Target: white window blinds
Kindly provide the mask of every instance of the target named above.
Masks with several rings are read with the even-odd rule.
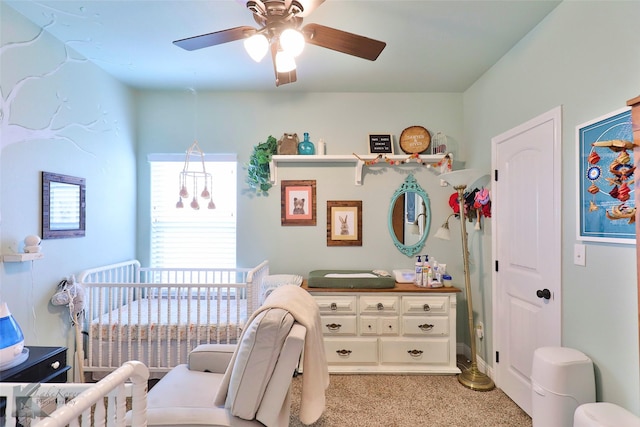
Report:
[[[151,175],[151,267],[203,268],[207,267],[236,268],[236,240],[237,164],[236,155],[205,155],[205,170],[212,175],[212,186],[209,190],[216,209],[207,209],[208,200],[204,200],[197,195],[201,209],[195,210],[190,207],[193,196],[193,188],[189,188],[189,198],[183,200],[184,207],[180,209],[175,207],[179,199],[180,184],[179,177],[184,165],[184,155],[162,154],[149,156]],[[203,182],[198,188],[198,193],[203,192]],[[192,161],[192,171],[195,166]]]

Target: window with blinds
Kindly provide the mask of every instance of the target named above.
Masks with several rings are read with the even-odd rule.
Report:
[[[208,188],[216,209],[207,209],[210,200],[199,198],[205,183],[199,184],[197,196],[201,209],[192,209],[190,205],[194,195],[193,188],[189,188],[189,198],[183,200],[184,208],[175,207],[179,199],[180,183],[180,174],[184,166],[184,154],[149,155],[151,174],[151,267],[220,268],[236,268],[236,258],[237,160],[236,155],[205,155],[205,170],[212,175],[212,188]]]

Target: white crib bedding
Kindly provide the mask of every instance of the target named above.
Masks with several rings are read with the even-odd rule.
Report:
[[[143,298],[121,306],[93,319],[90,325],[91,330],[90,335],[102,341],[113,341],[142,339],[146,340],[187,339],[202,339],[206,337],[216,341],[237,338],[237,330],[247,321],[247,299],[216,300],[173,298]]]

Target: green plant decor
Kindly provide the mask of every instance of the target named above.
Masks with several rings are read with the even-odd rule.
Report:
[[[254,148],[247,165],[247,182],[251,188],[255,190],[258,195],[267,195],[269,190],[272,186],[270,179],[270,172],[269,163],[272,157],[277,151],[277,141],[274,137],[270,135],[266,142],[258,144]]]

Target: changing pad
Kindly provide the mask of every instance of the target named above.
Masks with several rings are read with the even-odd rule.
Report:
[[[308,288],[336,288],[359,289],[383,289],[395,287],[395,278],[377,275],[371,270],[314,270],[309,273],[307,284]]]

